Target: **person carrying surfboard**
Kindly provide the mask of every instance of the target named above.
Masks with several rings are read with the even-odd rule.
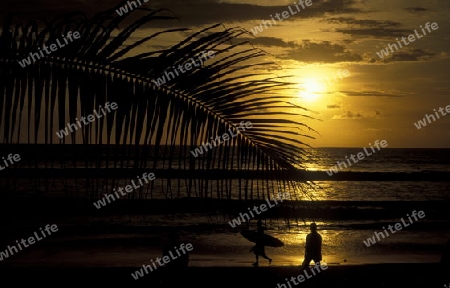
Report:
[[[271,264],[272,260],[272,259],[265,254],[264,237],[264,230],[265,232],[266,228],[262,227],[262,224],[261,220],[257,220],[257,230],[258,238],[256,242],[255,241],[255,246],[249,251],[254,253],[256,257],[256,262],[252,264],[254,265],[252,266],[258,267],[259,265],[259,256],[260,256],[268,260],[269,260],[269,265]]]
[[[320,261],[322,260],[322,254],[321,250],[322,244],[322,239],[321,235],[317,232],[317,227],[316,223],[311,223],[310,225],[310,229],[311,233],[308,234],[306,238],[305,253],[305,258],[302,264],[302,269],[304,269],[309,266],[311,260],[315,260],[314,261],[316,265],[320,265]]]

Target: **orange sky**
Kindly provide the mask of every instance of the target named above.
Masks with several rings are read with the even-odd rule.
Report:
[[[312,5],[266,29],[249,40],[256,46],[275,56],[269,59],[280,63],[279,71],[270,71],[279,75],[297,75],[291,79],[298,84],[299,91],[293,97],[293,102],[319,112],[313,116],[323,120],[305,122],[321,133],[316,140],[309,142],[314,147],[355,147],[366,146],[378,139],[385,139],[391,148],[398,147],[450,147],[450,116],[441,118],[418,130],[414,124],[435,109],[450,105],[450,86],[447,77],[449,70],[449,29],[448,13],[450,9],[450,1],[414,1],[409,0],[397,1],[370,0],[360,1],[313,1]],[[226,26],[242,26],[249,31],[264,20],[270,20],[275,14],[289,11],[288,6],[295,9],[292,1],[223,0],[219,1],[197,1],[187,10],[188,4],[169,6],[180,13],[183,24],[194,24],[201,28],[214,22],[222,22]],[[391,43],[396,43],[396,38],[407,37],[427,22],[436,22],[439,28],[396,51],[386,58],[381,59],[376,53]],[[335,83],[319,84],[327,78],[331,80],[336,75]],[[346,69],[348,77],[339,77]]]
[[[360,147],[379,139],[387,140],[390,148],[417,147],[450,148],[450,116],[444,116],[419,130],[414,124],[436,109],[450,105],[449,62],[449,24],[450,2],[443,0],[420,1],[416,0],[312,0],[312,5],[266,29],[254,37],[248,36],[253,45],[273,55],[267,59],[279,63],[278,70],[266,71],[280,75],[296,75],[289,80],[298,83],[298,91],[294,92],[292,102],[316,111],[313,115],[323,121],[303,121],[320,133],[317,139],[308,143],[315,147]],[[264,20],[271,20],[270,15],[287,11],[294,1],[274,0],[190,0],[177,1],[165,0],[161,1],[149,1],[143,5],[168,8],[181,17],[179,21],[164,23],[165,27],[189,27],[196,31],[215,23],[221,22],[227,27],[241,26],[249,31]],[[29,15],[50,16],[54,13],[80,9],[89,12],[97,12],[115,5],[118,1],[40,1],[36,0],[19,2],[7,0],[5,11],[18,10]],[[420,25],[424,26],[428,22],[436,22],[439,28],[381,59],[376,53],[391,43],[397,43],[396,38],[407,37],[417,29],[421,35]],[[172,45],[173,39],[163,39],[157,46]],[[335,76],[335,83],[327,84],[320,82]],[[139,32],[144,35],[152,27],[143,29]],[[346,69],[347,77],[338,78]]]

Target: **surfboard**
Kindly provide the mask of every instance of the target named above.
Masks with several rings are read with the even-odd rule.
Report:
[[[284,243],[280,240],[276,238],[266,234],[263,234],[262,239],[259,238],[261,237],[257,232],[249,230],[243,230],[245,231],[241,231],[241,235],[248,240],[254,243],[258,241],[260,241],[261,242],[263,246],[276,247],[283,247]]]

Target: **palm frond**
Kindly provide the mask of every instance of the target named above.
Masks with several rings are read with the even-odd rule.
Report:
[[[14,25],[12,17],[7,18],[0,39],[0,100],[3,104],[0,113],[1,142],[8,144],[26,143],[30,144],[93,145],[113,145],[124,154],[114,156],[98,154],[96,159],[85,160],[84,168],[96,169],[107,168],[161,169],[199,172],[198,181],[173,174],[167,178],[184,179],[189,196],[193,185],[206,197],[212,197],[208,192],[208,183],[202,183],[202,171],[214,170],[223,171],[223,176],[234,170],[243,171],[238,178],[246,178],[246,171],[256,171],[277,182],[286,184],[288,174],[301,166],[301,160],[309,156],[305,150],[316,131],[296,119],[311,118],[309,109],[290,105],[288,95],[294,84],[269,74],[265,75],[256,74],[253,69],[277,64],[265,61],[267,54],[238,38],[247,32],[239,27],[223,28],[221,24],[213,25],[195,33],[171,47],[145,52],[143,47],[157,41],[158,37],[171,34],[178,35],[189,29],[176,28],[155,32],[130,44],[129,40],[138,29],[157,21],[177,19],[169,10],[145,9],[145,15],[130,24],[117,33],[116,29],[129,15],[117,17],[113,8],[89,19],[82,13],[71,13],[57,17],[41,28],[35,20],[25,25]],[[106,102],[117,102],[119,109],[59,140],[55,133],[81,116],[86,116]],[[17,63],[39,48],[53,43],[71,30],[80,32],[81,38],[24,68]],[[187,62],[204,51],[214,51],[216,57],[160,86],[152,82],[168,70]],[[254,127],[242,132],[238,136],[197,158],[193,157],[190,151],[213,138],[237,127],[241,121],[251,121]],[[231,198],[229,183],[219,187],[217,197]],[[258,182],[256,192],[245,193],[245,198],[262,197],[269,194],[268,190],[261,195],[258,189],[263,182]],[[80,168],[73,154],[67,161],[72,161],[72,168]],[[168,179],[165,187],[171,187],[172,179]],[[65,158],[61,163],[62,169],[67,165]],[[247,176],[246,188],[250,181]]]

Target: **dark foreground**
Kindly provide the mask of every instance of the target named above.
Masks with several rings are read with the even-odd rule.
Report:
[[[211,267],[213,268],[191,267],[185,275],[170,275],[166,277],[165,284],[160,281],[161,274],[154,272],[134,281],[130,273],[135,272],[135,268],[12,268],[0,267],[0,276],[3,283],[9,283],[8,287],[21,287],[16,284],[32,284],[45,283],[45,287],[73,287],[74,283],[89,286],[93,284],[113,285],[110,287],[120,287],[117,285],[127,285],[123,287],[184,287],[207,288],[222,287],[245,287],[290,288],[286,283],[286,278],[299,275],[299,267],[273,267],[251,268],[233,267],[229,268]],[[378,265],[338,266],[332,266],[313,277],[297,285],[290,284],[294,287],[363,287],[367,288],[372,287],[415,287],[443,287],[450,284],[450,267],[445,268],[437,264],[376,264]]]

